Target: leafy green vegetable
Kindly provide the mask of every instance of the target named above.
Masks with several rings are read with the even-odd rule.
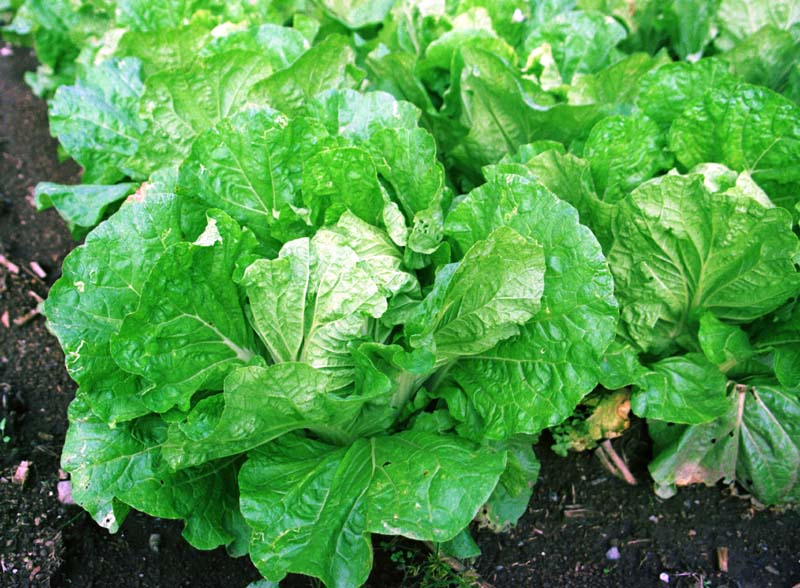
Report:
[[[626,428],[629,410],[646,419],[654,444],[651,471],[661,496],[691,482],[738,481],[764,503],[797,503],[799,490],[800,282],[800,70],[797,63],[800,14],[791,1],[683,0],[638,3],[592,0],[528,3],[329,0],[265,2],[206,0],[22,0],[0,7],[15,13],[3,36],[35,48],[42,65],[25,77],[37,93],[50,98],[51,131],[84,171],[81,186],[40,183],[34,194],[38,209],[55,208],[84,243],[68,257],[43,309],[78,387],[62,459],[78,503],[113,531],[131,508],[185,522],[185,538],[203,550],[225,545],[233,555],[248,553],[265,578],[278,583],[287,573],[306,573],[333,587],[363,584],[372,566],[371,533],[395,534],[437,543],[448,553],[474,556],[477,548],[466,529],[473,517],[495,530],[509,529],[524,512],[540,467],[531,446],[539,432],[551,426],[560,449],[587,447]]]

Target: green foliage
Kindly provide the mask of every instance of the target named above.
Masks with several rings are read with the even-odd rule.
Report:
[[[287,573],[305,573],[332,587],[363,584],[372,566],[371,533],[401,535],[437,544],[450,556],[476,555],[467,527],[472,519],[505,530],[523,514],[539,471],[532,440],[552,426],[560,448],[586,446],[625,429],[628,408],[646,420],[655,444],[651,473],[662,496],[685,484],[737,480],[764,503],[798,502],[800,283],[797,219],[800,215],[800,70],[796,64],[800,15],[792,2],[673,0],[667,2],[553,1],[520,6],[504,1],[419,2],[191,0],[24,0],[0,5],[15,14],[3,35],[34,47],[43,65],[27,81],[49,100],[52,133],[85,171],[80,186],[38,185],[35,205],[56,208],[83,243],[68,257],[43,309],[61,343],[69,372],[78,384],[62,461],[73,477],[74,498],[101,524],[116,531],[130,509],[185,521],[185,538],[203,550],[225,545],[234,554],[248,553],[267,580],[278,583]],[[459,582],[434,560],[410,573],[438,587]]]

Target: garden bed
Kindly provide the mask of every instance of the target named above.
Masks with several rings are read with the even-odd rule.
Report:
[[[2,415],[6,420],[0,474],[1,586],[151,587],[174,586],[243,588],[259,575],[246,558],[230,559],[223,550],[200,553],[180,538],[181,524],[139,515],[130,516],[118,534],[112,535],[95,525],[85,511],[58,501],[59,457],[67,424],[66,409],[75,389],[63,366],[63,353],[39,316],[27,316],[58,276],[61,262],[74,243],[56,212],[35,213],[30,195],[37,181],[78,182],[78,168],[71,162],[58,163],[55,142],[49,136],[45,104],[32,95],[22,80],[23,72],[35,68],[36,58],[26,50],[5,50],[0,65],[0,251],[19,273],[0,267],[0,311],[4,323],[0,330],[0,392],[3,396]],[[663,502],[653,494],[645,469],[632,467],[641,484],[632,488],[609,474],[590,453],[562,459],[549,452],[546,437],[537,449],[543,469],[528,510],[518,526],[507,533],[478,532],[477,539],[484,555],[474,563],[483,580],[495,587],[544,586],[558,587],[669,586],[793,587],[800,581],[800,557],[797,550],[798,513],[754,509],[749,501],[726,487],[682,489],[676,497]],[[426,550],[420,544],[377,538],[376,563],[369,585],[383,587],[420,585],[411,572],[425,570]],[[633,460],[647,457],[648,446],[639,442],[642,433],[635,426],[620,442],[619,450]],[[31,463],[24,486],[12,480],[22,461]],[[303,578],[291,577],[283,586],[310,586]],[[727,573],[720,557],[727,550]],[[38,276],[34,261],[44,272]]]

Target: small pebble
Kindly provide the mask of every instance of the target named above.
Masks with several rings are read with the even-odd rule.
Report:
[[[496,570],[499,571],[505,570],[503,565],[498,565],[497,567],[496,565]]]
[[[72,496],[71,489],[71,482],[68,480],[60,480],[57,485],[58,497],[58,501],[63,504],[68,505],[76,504],[75,503]]]
[[[23,487],[28,478],[30,463],[29,461],[21,461],[17,467],[15,473],[13,477],[13,482]]]
[[[616,546],[612,546],[606,553],[606,559],[613,561],[620,559],[621,555],[619,550]]]
[[[158,553],[160,549],[161,535],[157,533],[154,533],[150,535],[148,543],[149,547],[154,553]]]
[[[659,576],[660,581],[668,584],[670,581],[670,577],[668,573],[664,572],[662,572]]]

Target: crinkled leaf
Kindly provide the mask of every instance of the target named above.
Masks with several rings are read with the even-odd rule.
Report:
[[[134,378],[120,370],[111,355],[110,342],[119,329],[126,315],[136,310],[150,272],[167,249],[180,240],[180,207],[174,195],[146,197],[143,201],[127,203],[114,215],[89,234],[84,245],[74,250],[63,264],[62,277],[52,287],[44,307],[49,329],[57,336],[65,352],[67,369],[80,387],[79,394],[99,417],[111,423],[136,417],[148,412],[143,404]]]
[[[138,309],[125,317],[119,330],[112,340],[113,357],[124,370],[141,376],[150,382],[142,400],[155,412],[164,412],[176,405],[187,410],[192,394],[200,389],[220,389],[225,375],[236,366],[245,364],[256,357],[253,337],[244,315],[237,287],[232,278],[238,259],[250,253],[254,246],[252,234],[242,231],[233,219],[219,212],[209,212],[207,229],[194,243],[183,242],[173,245],[156,264],[143,289]]]
[[[254,529],[251,544],[251,557],[266,579],[278,581],[289,572],[301,573],[320,578],[329,587],[347,587],[361,584],[366,580],[372,561],[370,532],[400,534],[421,540],[446,541],[456,536],[468,523],[492,492],[505,466],[506,453],[476,448],[471,444],[456,437],[409,431],[392,436],[358,440],[348,447],[339,448],[290,435],[251,453],[240,473],[241,507],[246,520]]]
[[[345,37],[338,35],[330,35],[323,41],[306,52],[289,67],[274,74],[267,79],[254,84],[249,94],[250,101],[259,104],[265,104],[288,114],[301,113],[307,102],[324,91],[351,88],[355,86],[358,80],[355,73],[355,56]],[[247,91],[242,94],[247,97]]]
[[[701,348],[707,359],[719,367],[721,372],[725,373],[739,363],[748,359],[754,354],[747,335],[740,327],[727,324],[715,318],[713,314],[707,313],[700,318],[699,324],[698,339]]]
[[[601,358],[614,337],[617,314],[612,279],[599,245],[590,231],[579,223],[576,210],[557,198],[545,188],[519,176],[490,173],[487,184],[473,191],[452,210],[446,221],[446,232],[464,250],[499,226],[508,226],[543,245],[546,265],[541,309],[517,336],[478,356],[463,358],[456,363],[450,373],[463,389],[485,421],[485,435],[499,440],[520,433],[533,434],[566,418],[581,399],[597,385]]]
[[[238,544],[247,540],[249,532],[238,509],[236,480],[237,466],[235,461],[221,462],[173,473],[162,458],[159,447],[166,434],[165,424],[159,418],[149,417],[110,428],[91,414],[78,400],[70,407],[70,423],[62,458],[62,467],[71,474],[73,496],[77,503],[87,509],[96,521],[113,532],[118,529],[127,510],[121,503],[156,517],[185,520],[184,537],[198,549],[212,549],[220,545]]]
[[[387,309],[386,297],[391,294],[386,285],[403,276],[386,274],[386,254],[362,257],[349,246],[342,243],[338,233],[330,235],[325,231],[319,231],[313,240],[302,239],[285,244],[277,260],[258,260],[245,270],[243,284],[250,300],[256,330],[275,361],[303,361],[323,371],[329,378],[329,389],[345,388],[352,383],[354,365],[349,346],[363,336],[371,318],[379,318]],[[399,252],[395,251],[395,260],[399,263]]]
[[[78,80],[74,86],[63,86],[59,88],[50,106],[50,120],[52,133],[57,136],[64,149],[84,168],[83,181],[88,184],[112,183],[123,178],[129,171],[126,161],[135,154],[146,125],[138,118],[139,103],[144,90],[140,77],[140,62],[132,57],[120,60],[113,59],[88,70],[85,78]]]
[[[128,164],[141,173],[148,174],[163,167],[179,165],[188,154],[196,136],[225,118],[238,112],[245,105],[249,88],[269,74],[268,59],[257,53],[235,50],[197,61],[186,67],[163,71],[148,78],[145,91],[141,101],[140,117],[148,126],[140,141],[138,151]]]
[[[687,340],[703,312],[710,311],[720,320],[737,321],[752,320],[777,308],[800,289],[800,276],[791,260],[798,247],[789,213],[779,208],[768,208],[751,198],[734,193],[711,194],[704,188],[702,175],[666,175],[643,184],[621,203],[614,224],[614,240],[608,255],[627,333],[643,351],[659,354],[675,348],[676,344],[690,345]]]
[[[430,348],[441,362],[464,355],[472,355],[489,350],[501,341],[518,334],[520,327],[539,311],[544,282],[543,278],[545,266],[542,246],[507,227],[499,227],[482,240],[473,243],[459,263],[440,268],[432,291],[420,307],[418,316],[406,325],[406,334],[412,346]]]
[[[788,29],[794,24],[800,22],[800,7],[792,0],[722,0],[718,8],[717,19],[719,30],[719,34],[715,42],[716,46],[724,51],[730,49],[749,36],[765,26],[769,25],[782,29]]]
[[[666,138],[657,125],[647,117],[639,115],[623,116],[618,115],[606,118],[594,125],[584,147],[584,156],[590,163],[595,185],[603,200],[613,203],[621,199],[640,184],[671,167],[671,158],[666,151]]]
[[[284,241],[303,236],[308,229],[298,210],[303,205],[300,195],[304,163],[320,148],[318,143],[325,141],[326,133],[319,125],[305,119],[287,120],[283,115],[268,109],[248,109],[204,132],[194,141],[190,154],[180,169],[180,192],[198,197],[211,206],[220,208],[248,227],[264,242],[274,239]]]
[[[638,416],[675,423],[696,424],[708,422],[720,416],[726,411],[728,404],[726,394],[726,379],[716,366],[708,361],[702,354],[691,353],[686,355],[669,357],[650,366],[650,371],[635,382],[631,400],[631,407]]]
[[[794,194],[789,196],[786,203],[776,197],[775,202],[791,210],[797,200],[797,191],[800,186],[800,167],[793,164],[800,159],[800,106],[765,88],[748,84],[740,84],[708,92],[690,106],[675,120],[670,131],[669,145],[678,160],[688,169],[702,162],[719,162],[738,172],[746,172],[771,195],[770,183],[787,186]]]

